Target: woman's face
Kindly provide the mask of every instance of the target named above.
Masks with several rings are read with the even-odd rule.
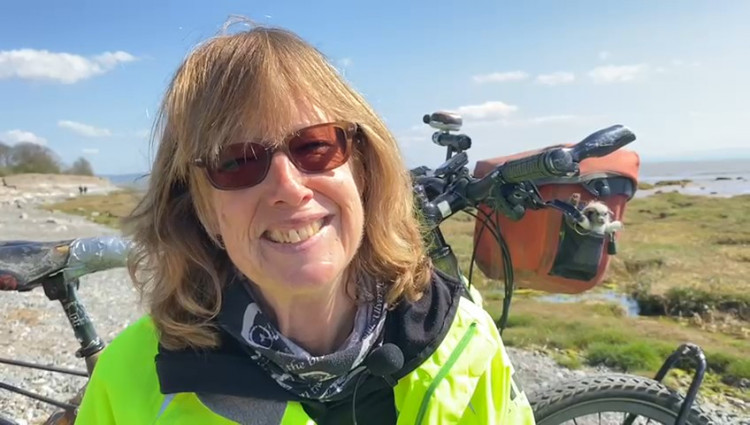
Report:
[[[331,289],[332,285],[339,284],[341,276],[355,255],[363,236],[364,214],[360,195],[354,179],[350,161],[330,171],[314,174],[299,170],[284,152],[276,152],[272,157],[267,175],[260,184],[244,189],[224,191],[212,188],[213,205],[221,236],[229,256],[238,269],[259,287],[264,296],[275,294],[277,298]],[[326,120],[300,119],[295,128],[300,129]]]

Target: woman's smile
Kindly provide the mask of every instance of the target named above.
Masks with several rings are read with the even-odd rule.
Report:
[[[289,229],[277,228],[272,228],[266,231],[261,238],[263,244],[275,250],[285,253],[294,253],[313,248],[327,236],[331,222],[333,216],[330,215],[297,227]]]

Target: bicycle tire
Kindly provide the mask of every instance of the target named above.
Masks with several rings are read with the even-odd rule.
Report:
[[[537,425],[559,425],[582,416],[607,412],[634,413],[642,417],[660,421],[664,424],[673,424],[679,413],[684,397],[655,380],[632,375],[612,373],[612,374],[588,376],[543,389],[529,396],[529,400],[533,409]],[[701,407],[693,403],[684,425],[711,425],[716,423]]]

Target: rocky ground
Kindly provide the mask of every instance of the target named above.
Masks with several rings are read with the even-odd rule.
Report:
[[[47,299],[41,288],[28,293],[0,292],[0,357],[16,359],[84,370],[84,363],[74,356],[77,345],[60,305]],[[108,234],[114,234],[114,230],[94,224],[84,219],[55,212],[50,213],[34,208],[40,203],[69,196],[77,196],[77,188],[73,186],[74,191],[64,188],[21,191],[0,187],[0,240],[51,240]],[[91,275],[82,279],[79,293],[100,335],[108,342],[121,330],[143,313],[124,268]],[[522,385],[528,394],[552,385],[569,382],[574,378],[588,374],[607,372],[603,369],[589,369],[573,371],[558,365],[543,353],[511,348],[509,350]],[[58,399],[67,399],[85,382],[80,378],[0,364],[0,381]],[[24,424],[40,423],[53,410],[47,405],[0,389],[0,412]],[[750,424],[750,412],[738,410],[736,406],[712,406],[711,410],[719,423],[729,425]],[[107,185],[102,185],[101,190],[111,190]]]

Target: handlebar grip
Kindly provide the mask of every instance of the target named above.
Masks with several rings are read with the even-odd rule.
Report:
[[[575,173],[578,169],[577,165],[568,151],[557,148],[527,157],[507,162],[500,167],[500,171],[502,180],[507,183],[520,183],[526,181],[532,181],[545,178],[560,177]]]
[[[88,274],[120,267],[125,267],[127,264],[127,258],[132,245],[131,241],[126,238],[118,236],[99,236],[101,237],[80,238],[73,241],[70,245],[70,253],[66,267],[63,272],[66,279],[78,278]]]
[[[593,133],[577,144],[572,149],[572,153],[574,160],[579,161],[591,157],[601,157],[609,154],[634,141],[636,137],[632,131],[623,125],[614,125]]]

